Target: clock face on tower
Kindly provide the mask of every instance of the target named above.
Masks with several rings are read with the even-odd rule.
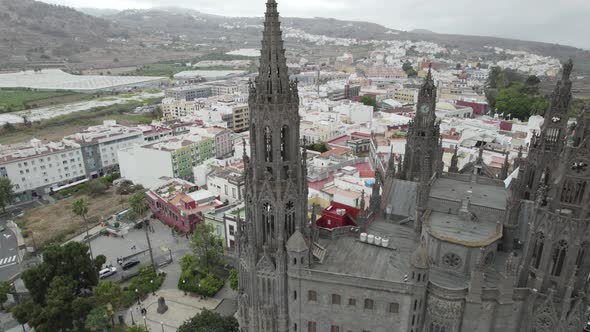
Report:
[[[423,105],[420,107],[420,111],[425,114],[429,112],[429,107],[427,105]]]

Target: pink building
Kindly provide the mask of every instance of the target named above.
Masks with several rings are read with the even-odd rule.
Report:
[[[197,186],[190,182],[179,179],[174,179],[155,189],[149,190],[146,194],[146,199],[151,211],[155,217],[165,224],[185,233],[192,232],[197,224],[201,222],[204,218],[204,213],[224,205],[215,195],[205,190],[197,190]]]

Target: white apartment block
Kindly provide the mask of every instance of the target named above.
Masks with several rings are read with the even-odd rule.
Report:
[[[204,100],[179,100],[175,98],[163,98],[161,106],[164,118],[173,119],[190,116],[209,106]]]
[[[141,145],[135,145],[119,151],[118,156],[120,163],[121,176],[137,184],[140,184],[147,188],[155,187],[172,178],[179,178],[190,181],[193,181],[193,167],[202,164],[208,159],[215,157],[215,151],[214,138],[192,133],[164,139],[158,142]]]
[[[66,139],[73,140],[81,146],[87,174],[88,177],[97,177],[118,170],[119,163],[117,154],[119,150],[128,148],[135,145],[144,144],[143,130],[135,127],[128,127],[116,124],[116,121],[108,120],[101,125],[90,127],[76,134],[66,137]]]
[[[14,187],[14,191],[17,195],[17,200],[27,200],[47,194],[54,189],[86,178],[86,173],[80,145],[72,141],[66,140],[44,144],[39,140],[34,139],[27,143],[0,148],[0,176],[10,179]]]
[[[242,170],[231,166],[230,167],[220,168],[216,169],[207,176],[207,190],[220,197],[220,200],[225,202],[226,200],[231,204],[243,201],[243,192],[245,183]]]

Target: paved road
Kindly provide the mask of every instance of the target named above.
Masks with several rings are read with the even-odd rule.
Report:
[[[16,236],[12,229],[8,227],[8,223],[10,223],[11,214],[0,217],[0,226],[6,229],[2,232],[0,232],[0,281],[4,281],[9,279],[20,271],[20,264],[22,257],[19,256]]]

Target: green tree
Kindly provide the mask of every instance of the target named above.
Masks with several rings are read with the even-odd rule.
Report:
[[[0,309],[4,310],[4,304],[8,299],[8,294],[10,294],[12,289],[12,284],[8,281],[3,281],[1,282],[0,283]]]
[[[0,205],[2,208],[3,212],[6,212],[6,206],[7,206],[13,203],[14,199],[13,185],[12,184],[9,178],[0,178]]]
[[[29,323],[32,317],[36,317],[36,315],[40,312],[41,308],[34,303],[32,299],[28,299],[16,306],[11,309],[12,316],[16,319],[19,324],[23,325]]]
[[[89,232],[89,226],[86,217],[88,213],[88,204],[86,200],[82,199],[77,199],[79,200],[74,201],[72,208],[72,212],[76,215],[81,217],[86,228],[86,237],[88,238],[90,237]],[[91,246],[89,246],[91,260],[93,256],[92,254],[92,250]]]
[[[323,143],[315,143],[307,145],[306,146],[307,149],[310,150],[322,153],[327,151],[329,150],[325,143],[321,142]]]
[[[75,299],[76,283],[73,279],[67,276],[56,276],[51,281],[46,296],[46,304],[42,310],[41,315],[37,316],[34,321],[34,325],[38,331],[64,331],[70,329],[74,326],[74,316],[72,304]]]
[[[219,267],[224,264],[223,249],[221,241],[215,234],[212,226],[203,222],[196,226],[194,232],[190,245],[196,257],[198,270],[206,273],[212,271],[212,269]]]
[[[363,104],[367,106],[372,106],[374,111],[376,108],[377,104],[375,96],[366,95],[361,97],[360,97],[359,101]]]
[[[98,281],[98,274],[93,261],[90,258],[88,254],[88,246],[78,242],[70,242],[64,245],[51,245],[46,248],[43,253],[43,262],[26,270],[22,275],[22,279],[34,302],[42,306],[46,306],[46,296],[48,292],[49,285],[53,279],[57,277],[68,278],[75,281],[77,295],[85,289],[90,289],[96,285]]]
[[[530,105],[528,96],[524,94],[517,89],[511,88],[513,89],[504,89],[499,92],[496,102],[496,108],[498,112],[503,114],[506,116],[510,114],[512,117],[517,118],[524,120],[528,118],[530,114]]]
[[[144,326],[140,325],[136,325],[128,327],[127,328],[125,331],[126,332],[148,332]]]
[[[233,290],[237,290],[238,288],[238,273],[237,269],[231,269],[230,272],[229,279],[228,277],[230,284],[230,288]]]
[[[528,76],[525,82],[525,87],[526,93],[533,95],[537,95],[539,92],[539,85],[541,82],[539,78],[535,75],[532,75]]]
[[[407,61],[402,65],[402,69],[408,76],[409,77],[413,77],[417,76],[417,73],[415,69],[414,69],[409,61]]]
[[[102,267],[106,262],[106,256],[102,255],[98,255],[94,260],[95,267],[96,271],[100,271],[102,268]]]
[[[178,328],[177,332],[239,332],[239,325],[237,320],[232,316],[224,317],[217,313],[205,309],[191,319],[185,322]]]
[[[129,203],[132,214],[133,217],[138,219],[144,217],[147,210],[147,206],[145,200],[145,196],[143,193],[139,192],[137,193],[136,193],[130,198]]]
[[[101,305],[91,310],[88,314],[85,321],[85,326],[87,330],[94,331],[102,331],[107,329],[111,327],[111,320],[108,314],[107,309],[105,305]]]

